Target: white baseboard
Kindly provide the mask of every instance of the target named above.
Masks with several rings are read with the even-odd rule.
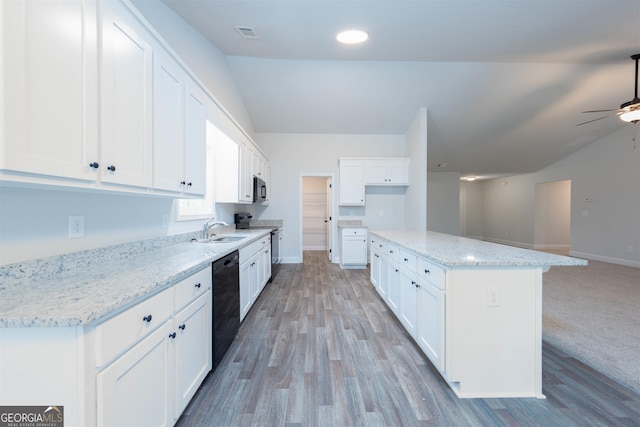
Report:
[[[640,261],[617,258],[582,252],[576,251],[570,251],[569,254],[570,256],[590,260],[600,261],[609,263],[614,264],[632,267],[640,268]]]
[[[481,240],[494,243],[523,248],[526,249],[531,249],[531,250],[535,249],[534,245],[518,242],[506,240],[498,239],[483,238]]]

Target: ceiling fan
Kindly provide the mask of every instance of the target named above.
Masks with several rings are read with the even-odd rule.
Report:
[[[640,121],[640,99],[638,96],[638,65],[640,57],[640,54],[631,55],[631,59],[635,61],[635,87],[634,98],[630,101],[621,104],[620,109],[598,110],[583,111],[583,113],[608,112],[612,112],[611,114],[604,116],[578,124],[577,126],[586,124],[616,115],[626,122],[636,123]]]

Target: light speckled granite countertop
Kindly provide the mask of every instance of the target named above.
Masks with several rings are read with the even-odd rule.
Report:
[[[466,267],[479,266],[488,267],[495,266],[514,267],[577,266],[588,265],[586,260],[541,252],[493,243],[451,235],[427,231],[370,231],[370,236],[381,238],[447,267]]]
[[[338,220],[337,225],[340,228],[367,228],[367,226],[362,224],[362,220]]]
[[[157,239],[47,258],[0,267],[0,327],[40,327],[73,326],[94,323],[156,293],[202,269],[217,259],[268,234],[269,230],[241,230],[237,234],[247,235],[245,239],[230,243],[191,243],[188,238],[161,244],[157,243]]]

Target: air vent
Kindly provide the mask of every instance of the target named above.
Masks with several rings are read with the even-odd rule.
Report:
[[[246,26],[235,26],[236,30],[240,33],[243,38],[248,39],[258,39],[258,37],[254,31],[253,28]]]

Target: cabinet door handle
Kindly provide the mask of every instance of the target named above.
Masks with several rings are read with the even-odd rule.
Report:
[[[148,324],[152,319],[152,315],[150,314],[148,315],[143,317],[143,321],[147,322]]]
[[[404,262],[408,262],[408,259],[406,258],[404,258]]]
[[[194,286],[199,289],[201,287],[201,283],[196,283]]]
[[[398,272],[400,271],[397,269],[395,269],[396,274]]]
[[[185,330],[186,326],[186,324],[183,324],[179,326],[179,329],[184,330]]]
[[[429,269],[425,269],[424,271],[426,274],[430,274],[430,270]]]
[[[97,162],[93,162],[89,164],[89,167],[95,169],[99,168],[99,163]]]
[[[188,182],[187,185],[187,186],[191,187],[189,186],[192,186],[192,182]]]
[[[116,167],[113,165],[109,165],[107,168],[107,170],[112,171],[110,172],[114,172],[116,171]]]
[[[170,334],[169,333],[169,338],[174,339],[175,339],[177,334],[174,332]]]
[[[186,185],[186,181],[182,181],[181,180],[180,185]]]

